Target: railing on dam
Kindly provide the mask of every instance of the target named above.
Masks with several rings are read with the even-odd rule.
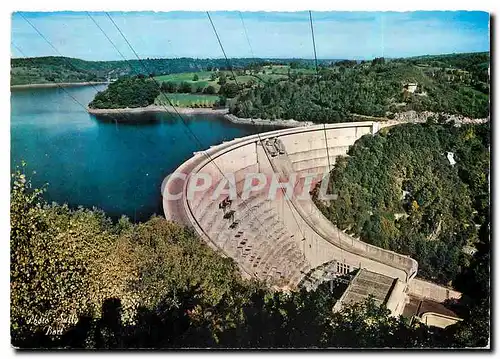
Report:
[[[185,174],[187,179],[174,185],[174,180],[169,178],[164,185],[170,189],[176,187],[175,193],[180,192],[181,196],[177,201],[169,201],[163,200],[165,215],[167,219],[178,221],[193,226],[195,230],[204,240],[215,248],[221,249],[211,239],[206,228],[202,226],[194,212],[195,206],[200,197],[190,201],[186,195],[193,174],[200,173],[209,173],[219,180],[223,178],[223,173],[242,173],[241,168],[253,167],[261,169],[263,162],[257,155],[257,146],[260,141],[276,137],[283,139],[287,151],[304,161],[302,153],[307,157],[307,152],[320,150],[328,144],[335,156],[340,154],[332,149],[351,146],[360,136],[370,133],[375,134],[380,126],[377,122],[360,122],[333,124],[284,129],[240,138],[214,146],[205,151],[196,154],[178,168],[175,172]],[[296,207],[297,212],[301,215],[307,225],[326,242],[362,259],[366,259],[405,272],[407,282],[416,275],[418,266],[416,261],[406,256],[374,246],[368,244],[343,234],[343,240],[339,242],[331,241],[331,227],[336,228],[322,215],[315,221],[321,221],[320,231],[309,218],[305,218],[303,211]],[[330,228],[323,222],[328,221]],[[321,138],[325,138],[325,142],[321,143]]]

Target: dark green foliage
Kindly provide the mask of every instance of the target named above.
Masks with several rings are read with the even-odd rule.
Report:
[[[203,93],[212,95],[216,93],[216,90],[213,85],[209,85],[203,89]]]
[[[214,106],[221,107],[222,107],[226,106],[227,102],[227,98],[224,96],[219,96],[218,100],[215,102]]]
[[[381,131],[375,136],[364,136],[353,145],[348,153],[350,157],[340,159],[331,173],[330,184],[332,192],[338,194],[338,198],[327,206],[318,202],[320,208],[326,216],[340,227],[367,242],[411,256],[419,262],[419,275],[444,284],[454,279],[468,263],[470,256],[463,252],[463,246],[476,244],[478,236],[476,226],[484,223],[489,206],[488,174],[489,170],[489,125],[467,125],[460,127],[433,125],[412,125],[408,124]],[[453,153],[457,165],[451,166],[446,157],[448,151]]]
[[[322,66],[318,76],[311,74],[295,74],[287,79],[261,84],[242,94],[230,111],[239,117],[279,118],[318,122],[341,122],[350,121],[350,114],[356,114],[381,117],[397,112],[412,110],[419,111],[424,110],[464,115],[473,118],[483,118],[489,115],[489,92],[488,69],[489,53],[476,53],[445,56],[387,60],[379,57],[368,63],[357,63],[353,61],[338,61],[329,66]],[[404,91],[404,84],[418,82],[416,93]]]
[[[191,93],[192,91],[192,85],[187,82],[183,82],[179,84],[178,92],[183,93]]]
[[[11,59],[11,85],[34,84],[38,84],[54,82],[59,83],[68,82],[105,81],[108,75],[112,70],[112,62],[90,62],[74,58],[52,57],[37,57],[35,58],[27,58]]]
[[[226,74],[223,72],[221,72],[220,76],[219,74],[219,79],[218,84],[222,86],[226,84],[227,80]]]
[[[72,58],[49,56],[51,57],[19,58],[11,59],[11,85],[57,82],[105,81],[109,79],[116,79],[122,76],[130,76],[140,74],[148,75],[152,74],[159,75],[207,70],[217,68],[223,71],[227,65],[225,59],[202,59],[186,58],[164,59],[147,59],[122,61],[88,61]],[[277,59],[263,59],[235,58],[230,60],[233,68],[242,68],[256,62],[279,63],[284,61]]]
[[[221,87],[219,91],[219,94],[224,96],[228,98],[233,98],[237,96],[240,90],[239,86],[235,83],[231,82],[225,82]]]
[[[168,81],[166,82],[162,82],[161,85],[161,91],[163,92],[170,93],[174,93],[178,91],[178,87],[176,82]]]
[[[156,82],[139,75],[136,77],[124,77],[109,85],[107,89],[96,94],[95,99],[89,104],[89,108],[104,109],[145,107],[154,103],[155,98],[160,94],[160,90]]]
[[[41,191],[32,189],[23,168],[13,175],[11,199],[11,339],[14,346],[24,348],[161,348],[210,347],[219,348],[364,347],[410,347],[484,345],[487,335],[474,336],[473,329],[488,332],[488,306],[474,306],[470,313],[470,329],[467,321],[443,332],[412,324],[401,318],[392,318],[386,309],[375,306],[372,300],[344,308],[340,313],[332,313],[332,308],[340,293],[330,292],[328,282],[312,292],[301,291],[289,293],[273,291],[259,283],[242,280],[233,260],[217,255],[188,229],[155,216],[145,223],[133,224],[124,217],[114,224],[97,210],[70,210],[67,206],[47,205],[41,197]]]

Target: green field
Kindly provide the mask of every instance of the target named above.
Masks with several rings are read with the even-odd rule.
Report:
[[[171,102],[178,107],[212,107],[219,98],[219,95],[211,95],[199,93],[208,86],[213,86],[217,94],[221,87],[219,81],[221,76],[225,74],[227,83],[234,83],[233,72],[229,71],[219,71],[215,72],[209,71],[199,71],[197,72],[189,72],[164,75],[155,77],[156,81],[161,82],[170,82],[175,83],[179,86],[182,83],[187,83],[191,85],[192,91],[191,93],[172,92],[167,95]],[[262,67],[259,71],[249,70],[235,70],[236,80],[238,84],[246,87],[252,87],[270,81],[283,80],[287,78],[289,71],[296,73],[308,73],[315,70],[300,68],[302,69],[292,69],[288,66],[282,65],[272,65]],[[155,99],[155,104],[162,105],[170,104],[163,93]],[[198,75],[198,80],[193,80],[194,75]],[[213,81],[214,75],[217,75]]]
[[[268,74],[273,75],[276,77],[276,75],[288,75],[289,68],[291,73],[300,74],[314,74],[316,73],[315,68],[311,67],[312,68],[305,68],[291,69],[289,65],[270,65],[264,67],[264,71]]]
[[[205,87],[210,84],[214,86],[218,86],[215,81],[210,81],[210,77],[213,72],[203,71],[198,72],[191,72],[174,74],[158,76],[155,79],[160,82],[173,82],[177,83],[186,82],[191,84]],[[193,81],[194,73],[199,77],[198,81]]]
[[[177,84],[177,89],[167,88],[163,94],[159,91],[151,95],[155,105],[169,105],[170,102],[179,107],[210,108],[216,104],[221,96],[233,98],[224,91],[219,95],[221,87],[219,83],[221,77],[226,76],[226,83],[234,83],[233,72],[229,71],[199,71],[197,72],[188,72],[165,75],[155,77],[155,81],[163,83],[173,83]],[[286,79],[289,66],[265,66],[260,71],[250,70],[243,70],[239,69],[234,71],[238,84],[245,87],[248,91],[250,88],[254,88],[263,83],[272,80]],[[100,99],[98,108],[114,108],[110,99]],[[215,94],[201,93],[207,86],[214,86]],[[190,92],[180,88],[182,83],[188,83],[191,87]],[[118,81],[126,81],[128,80],[119,80],[107,90],[108,94],[112,92],[111,87],[115,88],[119,87]],[[128,96],[131,103],[136,102],[135,96]],[[117,92],[125,92],[125,89],[131,85],[127,85]],[[111,96],[115,101],[119,96],[115,93]],[[131,106],[134,107],[147,106],[145,104]],[[194,81],[194,75],[199,79]],[[119,106],[126,106],[120,102]]]
[[[169,102],[166,97],[167,96],[170,101],[177,107],[212,107],[219,97],[216,95],[194,94],[182,93],[169,93],[168,95],[160,94],[155,100],[155,105],[169,105]]]
[[[188,83],[194,87],[200,87],[204,88],[210,85],[214,87],[217,92],[220,88],[219,81],[219,76],[223,73],[225,74],[228,82],[234,82],[233,75],[230,71],[223,71],[217,72],[217,76],[215,80],[211,81],[212,73],[214,72],[206,71],[201,71],[199,72],[190,72],[158,76],[154,78],[160,82],[173,82],[177,84],[184,82]],[[242,71],[235,71],[236,77],[236,81],[241,85],[245,85],[249,82],[252,81],[257,84],[274,80],[284,79],[287,78],[289,66],[272,65],[274,66],[266,66],[260,71],[256,72],[247,70],[243,73]],[[292,70],[292,72],[308,73],[312,70],[306,69],[301,69],[299,70]],[[192,81],[195,74],[199,77],[197,81]]]

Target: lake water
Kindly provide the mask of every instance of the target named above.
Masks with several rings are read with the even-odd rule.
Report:
[[[269,127],[261,128],[253,126],[237,125],[215,116],[184,116],[190,129],[201,142],[201,146],[194,140],[181,120],[174,115],[164,113],[128,116],[128,123],[123,123],[124,115],[118,115],[120,122],[88,114],[76,100],[85,106],[91,101],[97,91],[106,88],[102,85],[95,88],[91,86],[65,88],[75,99],[59,88],[13,90],[11,97],[11,168],[26,160],[29,172],[36,171],[32,181],[36,187],[48,183],[45,199],[61,203],[67,203],[71,206],[98,207],[115,219],[124,214],[136,221],[147,220],[153,213],[162,214],[160,187],[163,179],[196,151],[202,150],[226,140],[259,132],[270,131]]]

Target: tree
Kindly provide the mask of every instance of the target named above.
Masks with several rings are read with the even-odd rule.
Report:
[[[62,333],[77,322],[79,316],[93,311],[96,306],[100,306],[98,289],[91,296],[88,290],[95,285],[95,264],[105,256],[110,244],[110,223],[101,212],[80,209],[73,213],[65,206],[50,206],[44,203],[41,197],[43,191],[31,188],[31,183],[25,172],[25,164],[13,174],[13,186],[11,194],[11,330],[14,340],[22,340],[33,333],[46,332],[56,335]]]
[[[171,81],[167,81],[169,82],[162,82],[161,89],[164,92],[170,93],[174,93],[177,92],[178,88],[176,83]]]
[[[445,284],[457,278],[470,259],[461,250],[468,244],[475,243],[478,235],[475,224],[482,224],[486,215],[485,205],[478,197],[487,196],[488,187],[480,181],[480,174],[487,170],[489,161],[487,136],[476,140],[467,125],[459,128],[430,124],[407,124],[398,126],[373,136],[364,136],[351,147],[345,160],[338,161],[330,176],[330,184],[333,193],[339,193],[338,199],[326,206],[317,200],[317,205],[327,217],[341,228],[369,243],[413,257],[419,262],[419,276]],[[454,167],[450,165],[445,156],[446,152],[452,148],[463,155]],[[488,131],[487,125],[476,125],[477,132]],[[473,159],[466,155],[475,147]],[[478,181],[470,180],[477,175]]]
[[[199,79],[198,75],[196,74],[194,74],[193,77],[192,81],[193,80],[194,81],[198,81]]]
[[[160,87],[154,80],[145,78],[145,76],[138,76],[134,77],[123,77],[112,83],[107,88],[107,89],[96,94],[95,98],[90,102],[89,107],[92,108],[108,109],[131,107],[129,108],[140,107],[145,107],[154,103],[155,99],[160,93]]]
[[[257,86],[251,91],[253,107],[248,109],[241,103],[233,109],[239,108],[242,116],[253,116],[265,118],[281,117],[287,119],[293,118],[300,121],[331,122],[345,121],[351,114],[357,114],[380,117],[389,112],[420,111],[444,112],[450,114],[461,114],[468,117],[481,118],[488,116],[488,94],[463,82],[457,82],[455,90],[448,84],[446,79],[434,76],[431,71],[421,70],[409,60],[397,60],[385,61],[382,57],[370,61],[374,66],[359,65],[353,60],[339,61],[331,65],[321,64],[320,81],[309,74],[302,74],[298,71],[290,71],[294,74],[279,81],[271,81],[265,86]],[[402,83],[417,82],[421,88],[425,87],[426,96],[418,96],[402,92]],[[469,61],[478,65],[480,61],[485,67],[489,58],[483,55],[473,60],[473,55],[464,56],[464,60],[460,60],[460,66],[470,67]],[[461,55],[438,58],[441,63],[455,63]],[[432,59],[419,60],[417,65],[432,64]],[[476,73],[487,76],[482,66]],[[297,108],[307,108],[311,111],[298,111]],[[274,101],[264,101],[270,97]]]
[[[191,93],[192,91],[192,85],[187,82],[181,82],[179,86],[178,92],[183,93]]]
[[[227,100],[225,96],[219,96],[218,100],[216,101],[214,105],[216,106],[220,106],[221,107],[226,106],[227,102]]]
[[[239,91],[239,86],[235,83],[231,83],[233,82],[229,83],[225,83],[224,86],[223,84],[219,90],[219,94],[229,98],[233,98],[237,96]]]
[[[218,84],[222,86],[226,84],[227,82],[227,78],[225,73],[223,72],[221,72],[219,76],[219,79]]]
[[[212,95],[216,93],[216,91],[214,87],[215,86],[209,85],[203,89],[203,93]]]

